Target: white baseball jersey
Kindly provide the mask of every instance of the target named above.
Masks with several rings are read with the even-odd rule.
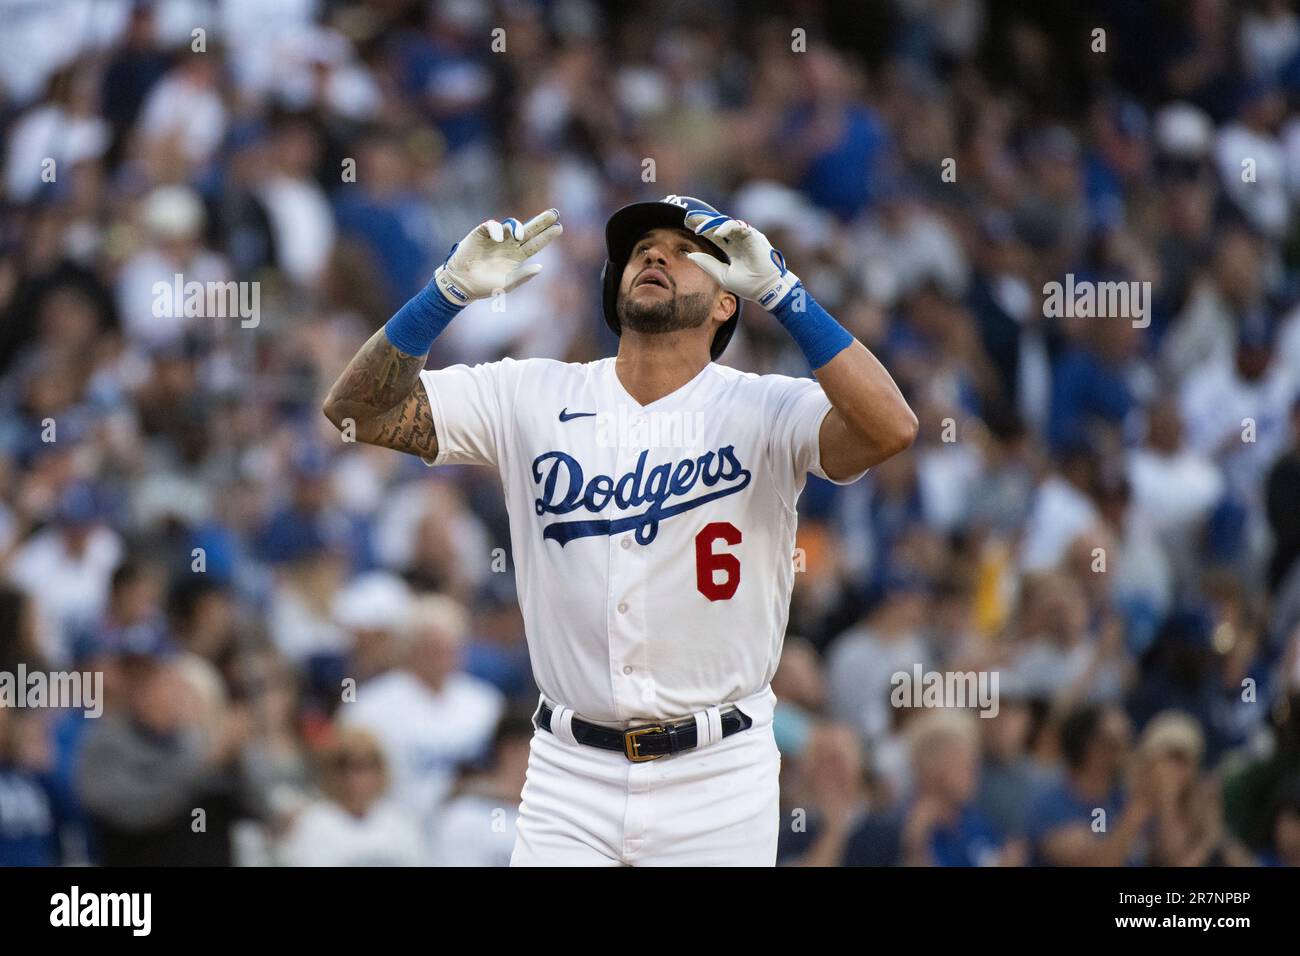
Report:
[[[711,363],[683,387],[644,407],[625,391],[610,358],[581,365],[541,359],[513,360],[423,372],[440,447],[432,465],[456,463],[494,466],[501,476],[510,523],[519,598],[536,682],[544,696],[587,719],[615,723],[675,718],[758,693],[770,682],[779,661],[793,581],[796,501],[809,472],[821,476],[818,430],[831,405],[815,380],[741,372]]]

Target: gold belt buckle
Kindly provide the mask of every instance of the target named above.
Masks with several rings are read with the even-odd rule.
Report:
[[[631,762],[645,762],[657,759],[665,754],[650,754],[642,755],[639,751],[639,736],[647,733],[664,732],[665,728],[659,725],[648,725],[648,726],[631,729],[624,732],[626,755]]]

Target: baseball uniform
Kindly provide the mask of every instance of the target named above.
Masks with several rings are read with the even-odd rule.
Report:
[[[815,380],[741,372],[711,363],[671,394],[643,406],[626,392],[610,358],[579,365],[532,358],[422,372],[438,437],[438,456],[426,464],[476,464],[496,467],[504,486],[520,600],[534,674],[554,732],[535,733],[520,812],[513,864],[773,864],[777,835],[779,755],[770,731],[774,698],[769,685],[779,660],[793,581],[797,499],[809,472],[821,476],[818,430],[831,405]],[[577,743],[569,727],[573,718],[621,728],[695,715],[702,747],[638,764],[620,754]],[[754,723],[747,729],[723,738],[717,708],[735,703]]]

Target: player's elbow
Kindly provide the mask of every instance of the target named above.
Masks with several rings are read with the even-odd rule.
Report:
[[[905,451],[913,445],[919,433],[919,420],[913,411],[904,403],[891,421],[891,426],[886,442],[889,457]]]
[[[918,433],[919,425],[915,415],[904,406],[904,414],[890,421],[886,427],[876,429],[873,434],[869,452],[861,467],[873,467],[905,451],[913,445]]]
[[[325,417],[333,424],[335,428],[341,431],[344,429],[346,416],[341,409],[339,403],[331,395],[326,397],[322,405],[322,411]]]

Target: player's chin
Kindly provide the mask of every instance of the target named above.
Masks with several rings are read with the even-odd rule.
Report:
[[[647,295],[642,290],[646,287],[639,287],[632,290],[620,300],[618,309],[621,321],[627,326],[640,331],[670,323],[675,311],[673,297],[664,290],[659,288],[660,295]]]

